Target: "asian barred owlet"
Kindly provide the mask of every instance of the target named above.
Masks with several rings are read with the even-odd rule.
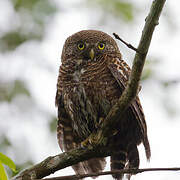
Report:
[[[61,150],[67,151],[79,146],[92,132],[96,131],[101,120],[105,118],[112,107],[118,100],[125,88],[126,87],[130,72],[130,68],[122,59],[122,57],[118,47],[114,39],[104,32],[93,30],[84,30],[74,34],[67,39],[64,45],[61,59],[62,63],[60,67],[57,85],[56,104],[58,108],[58,121],[57,134],[58,140]],[[138,96],[137,96],[122,116],[119,116],[119,123],[117,126],[117,132],[111,139],[111,144],[114,144],[113,148],[113,152],[110,158],[111,160],[111,170],[117,170],[127,168],[139,168],[139,155],[137,147],[141,142],[144,145],[147,158],[148,160],[150,157],[150,149],[147,134],[146,124],[144,115]],[[81,162],[73,166],[73,168],[77,174],[94,173],[102,171],[106,164],[105,158],[95,158],[87,161]],[[114,179],[122,180],[122,175],[113,175]]]

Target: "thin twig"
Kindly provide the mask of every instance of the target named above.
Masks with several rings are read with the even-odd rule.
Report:
[[[118,34],[114,33],[113,32],[114,37],[119,40],[123,43],[129,48],[135,51],[136,51],[136,52],[141,54],[141,52],[136,48],[132,45],[128,43],[121,38],[120,38]]]
[[[120,170],[108,171],[96,173],[93,173],[81,175],[75,175],[65,176],[57,177],[47,178],[43,179],[43,180],[76,180],[89,177],[93,177],[106,175],[119,174],[136,174],[144,172],[148,172],[165,171],[180,171],[180,167],[177,167],[173,168],[152,168],[136,169],[126,169]],[[36,179],[37,180],[42,180],[42,179]]]

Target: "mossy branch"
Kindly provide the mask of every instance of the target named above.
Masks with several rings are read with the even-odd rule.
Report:
[[[119,115],[123,113],[134,98],[135,98],[138,91],[139,83],[145,60],[150,44],[153,32],[156,25],[158,25],[160,15],[163,7],[165,3],[165,0],[154,0],[151,7],[149,14],[146,19],[145,25],[142,34],[141,39],[136,52],[130,77],[127,87],[120,98],[117,104],[114,105],[106,118],[102,127],[98,132],[98,136],[104,143],[111,134],[113,128],[111,128],[116,126]],[[85,160],[96,157],[105,157],[111,154],[110,150],[104,147],[95,146],[90,149],[89,148],[83,149],[84,148],[79,148],[51,157],[49,157],[40,163],[22,172],[12,179],[16,180],[22,180],[39,179],[51,174],[58,170],[59,170]]]

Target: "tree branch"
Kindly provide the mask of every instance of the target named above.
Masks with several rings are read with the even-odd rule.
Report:
[[[139,83],[146,56],[149,48],[153,32],[155,27],[158,23],[159,17],[165,2],[165,0],[154,0],[152,4],[150,12],[146,19],[146,22],[142,34],[140,42],[135,56],[131,73],[127,88],[125,90],[117,103],[113,107],[105,119],[101,129],[95,135],[100,139],[97,143],[101,145],[106,144],[108,138],[113,132],[113,127],[115,127],[117,123],[119,115],[123,113],[131,102],[135,97],[138,91]],[[71,151],[67,152],[51,157],[49,157],[40,163],[20,173],[20,174],[13,178],[15,180],[24,180],[37,179],[42,178],[56,171],[72,165],[85,160],[96,157],[105,157],[111,154],[110,150],[102,146],[101,147],[97,145],[93,147],[84,149],[82,148],[78,148]],[[137,52],[142,52],[138,54]]]
[[[108,149],[105,147],[101,147],[95,146],[97,147],[89,148],[77,148],[70,151],[59,154],[60,155],[51,156],[47,158],[43,161],[23,171],[12,179],[13,180],[31,180],[42,178],[47,176],[57,171],[58,170],[65,168],[78,163],[78,162],[87,160],[93,157],[105,157],[111,155],[110,148]]]
[[[89,177],[94,177],[106,175],[121,174],[134,174],[134,175],[139,173],[148,172],[165,171],[180,171],[180,167],[176,167],[174,168],[153,168],[137,169],[127,169],[117,170],[101,172],[97,173],[93,173],[80,175],[76,175],[64,176],[58,177],[46,178],[42,180],[76,180]],[[41,179],[37,179],[35,180],[39,180]]]
[[[118,34],[114,33],[113,32],[114,37],[119,40],[123,43],[129,48],[139,53],[140,53],[137,48],[136,48],[132,45],[128,43],[121,38],[120,38]]]

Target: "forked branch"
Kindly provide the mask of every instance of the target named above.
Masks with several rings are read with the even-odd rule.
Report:
[[[127,87],[120,98],[117,104],[114,105],[106,118],[102,127],[98,132],[98,137],[100,137],[101,141],[106,142],[106,139],[111,135],[113,127],[115,127],[117,123],[117,117],[125,111],[128,106],[135,97],[138,91],[139,83],[146,56],[149,48],[153,32],[155,27],[158,23],[161,12],[163,7],[165,3],[165,0],[154,0],[151,7],[149,14],[146,19],[145,25],[142,34],[133,63],[133,65],[129,81]],[[103,146],[99,147],[100,146],[95,146],[90,149],[86,149],[80,148],[51,157],[49,157],[40,163],[22,172],[12,179],[17,180],[21,180],[40,179],[56,171],[72,165],[85,160],[96,157],[104,157],[109,156],[111,152]],[[102,144],[102,142],[99,143]]]

